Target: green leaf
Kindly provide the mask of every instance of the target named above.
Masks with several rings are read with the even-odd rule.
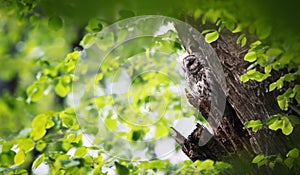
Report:
[[[273,169],[274,169],[275,166],[275,162],[270,162],[269,165],[270,168]]]
[[[65,126],[69,128],[77,127],[77,124],[76,115],[73,109],[71,108],[69,108],[59,114],[59,116],[61,119],[64,125]]]
[[[93,175],[102,175],[105,173],[102,173],[102,166],[101,165],[97,165],[93,170]]]
[[[37,142],[36,147],[37,151],[42,152],[46,147],[47,145],[48,144],[43,141],[41,140]]]
[[[204,30],[200,33],[204,35],[205,34],[215,31],[214,29],[207,29],[205,30]]]
[[[111,131],[114,131],[116,129],[117,125],[117,119],[112,119],[111,117],[107,117],[104,122],[106,127]]]
[[[268,126],[275,122],[277,119],[277,118],[281,116],[280,114],[278,114],[270,116],[266,122],[266,123]]]
[[[94,161],[92,156],[88,155],[89,156],[85,156],[83,160],[85,161],[82,163],[80,164],[82,164],[86,167],[92,167],[94,165]]]
[[[135,141],[142,139],[145,133],[144,134],[144,130],[140,129],[141,130],[133,130],[132,133],[131,138],[134,142]]]
[[[79,51],[75,51],[73,52],[68,54],[65,59],[64,61],[65,63],[72,62],[77,62],[79,58],[80,54],[80,52]]]
[[[277,130],[282,128],[283,122],[280,118],[276,118],[276,120],[270,120],[270,122],[267,121],[267,126],[268,124],[269,129],[277,131],[275,130]]]
[[[75,167],[79,165],[80,165],[80,161],[78,160],[61,160],[58,162],[60,162],[62,167],[65,169],[72,168],[70,167]]]
[[[286,74],[282,77],[284,81],[290,82],[296,79],[296,75],[295,77],[294,74],[288,73]],[[298,86],[299,86],[299,85],[298,84]]]
[[[285,52],[280,58],[278,61],[281,65],[285,65],[290,63],[291,59],[294,57],[294,53],[289,52]]]
[[[14,159],[14,163],[17,165],[18,165],[22,164],[25,160],[26,156],[23,150],[21,150],[15,155]]]
[[[240,80],[244,83],[248,82],[250,80],[247,74],[244,74],[240,76]]]
[[[268,24],[264,21],[261,20],[257,22],[256,25],[256,33],[257,37],[261,40],[265,39],[270,36],[272,28],[270,27],[272,26],[268,26],[265,24]]]
[[[274,90],[276,87],[277,89],[277,90],[282,88],[284,84],[284,81],[290,82],[294,80],[295,80],[296,76],[292,75],[294,74],[288,73],[281,77],[276,81],[271,84],[270,83],[269,90],[270,92]],[[293,89],[293,92],[296,93],[295,90],[297,89]]]
[[[13,175],[28,175],[29,174],[27,170],[25,169],[17,169],[13,171]],[[8,174],[11,175],[11,173]]]
[[[294,158],[298,158],[299,156],[299,150],[296,148],[294,148],[288,152],[286,156],[289,157]]]
[[[293,127],[290,121],[286,116],[278,115],[273,115],[275,116],[271,116],[266,122],[267,126],[268,124],[269,129],[273,130],[277,131],[275,130],[281,129],[283,133],[283,134],[288,135],[290,135],[292,133],[293,129]]]
[[[9,167],[13,165],[14,163],[14,158],[16,153],[11,150],[8,152],[4,152],[0,153],[0,167]]]
[[[252,128],[253,133],[254,132],[258,132],[257,131],[262,128],[262,124],[260,120],[253,120],[249,121],[244,124],[246,128]]]
[[[247,74],[247,78],[252,79],[250,80],[254,80],[260,82],[261,82],[270,76],[272,75],[268,74],[264,74],[258,71],[255,70],[257,69],[250,69],[252,70],[248,70],[246,74]]]
[[[268,51],[266,53],[267,56],[273,56],[277,57],[282,53],[284,52],[280,49],[278,48],[272,48],[268,49]]]
[[[296,84],[298,85],[294,86],[293,91],[294,95],[295,93],[295,98],[298,104],[300,104],[300,85]]]
[[[209,159],[208,159],[206,160],[205,160],[199,164],[197,165],[199,166],[195,165],[198,167],[196,167],[198,171],[206,170],[210,170],[214,168],[213,164],[214,166],[214,161]]]
[[[18,147],[26,153],[32,150],[33,149],[35,144],[32,139],[19,139],[18,142]]]
[[[63,142],[61,145],[62,150],[67,151],[71,148],[72,148],[72,144],[71,144],[67,142]]]
[[[207,33],[205,36],[205,40],[207,43],[211,43],[215,41],[219,38],[219,33],[217,31],[213,31],[215,32]]]
[[[116,37],[117,37],[117,39],[116,43],[120,43],[124,41],[128,35],[128,32],[130,32],[126,29],[119,29],[119,30]],[[181,46],[179,43],[180,47],[181,47]]]
[[[45,159],[45,154],[41,154],[33,163],[32,168],[37,168]]]
[[[44,76],[52,77],[56,77],[57,75],[57,69],[53,67],[48,67],[50,68],[46,68],[44,69],[42,74],[44,74]],[[42,78],[41,76],[40,79]]]
[[[252,69],[247,71],[247,75],[251,75],[250,76],[255,74],[257,72],[256,69]]]
[[[277,82],[274,82],[270,84],[269,87],[269,92],[273,91],[277,86]]]
[[[289,88],[289,89],[285,91],[282,95],[277,96],[277,101],[279,106],[281,110],[286,110],[284,111],[288,110],[289,102],[290,102],[290,98],[293,98],[295,94],[291,88]]]
[[[5,142],[2,144],[1,142],[2,147],[1,152],[10,152],[12,147],[13,147],[14,143],[10,142]]]
[[[207,20],[213,23],[217,22],[217,21],[220,16],[221,15],[219,10],[216,10],[211,8],[210,10],[206,12],[204,17],[202,18],[206,17],[204,18],[207,18]]]
[[[257,58],[256,63],[263,67],[266,67],[268,62],[268,58],[265,54],[259,53],[257,53]]]
[[[252,48],[255,48],[262,44],[262,42],[258,40],[250,44],[251,49]]]
[[[287,110],[288,109],[288,105],[289,99],[285,98],[281,96],[278,96],[277,99],[278,104],[281,110]]]
[[[52,120],[52,116],[49,114],[41,114],[37,116],[33,119],[32,126],[31,136],[33,139],[34,140],[38,140],[43,137],[46,133],[46,129],[48,129],[54,126],[55,124]]]
[[[89,33],[85,35],[81,41],[80,44],[82,46],[85,48],[89,48],[91,46],[95,43],[95,36],[93,34]]]
[[[119,175],[129,175],[129,169],[125,166],[117,162],[115,162],[116,170],[116,174]]]
[[[64,61],[64,65],[62,69],[63,72],[65,73],[69,73],[73,71],[74,71],[76,64],[78,61],[80,54],[80,52],[79,51],[75,51],[71,53],[67,55],[67,56]],[[65,76],[68,77],[70,78],[70,76]]]
[[[56,94],[60,96],[60,97],[64,97],[69,93],[70,89],[70,87],[67,81],[63,81],[65,80],[63,78],[65,77],[60,77],[58,82],[55,86],[55,90]]]
[[[161,138],[167,136],[169,132],[169,127],[168,127],[165,125],[160,125],[156,126],[156,128],[154,138]]]
[[[48,24],[49,28],[53,29],[54,30],[58,30],[62,28],[63,24],[63,23],[62,19],[58,16],[53,16],[48,19]]]
[[[77,135],[71,134],[67,136],[66,141],[70,143],[71,143],[75,140],[76,136]]]
[[[103,37],[102,35],[97,36],[96,41],[97,46],[102,50],[104,50],[108,49],[114,45],[114,33],[112,32],[108,32],[110,33],[106,33]]]
[[[266,74],[269,74],[272,70],[272,65],[266,65],[268,66],[264,67],[264,70]]]
[[[103,28],[103,24],[102,26],[103,21],[97,18],[94,18],[90,19],[88,24],[86,28],[88,31],[93,32],[100,32]]]
[[[247,38],[245,37],[243,37],[241,41],[241,47],[244,47],[245,46],[247,42]]]
[[[101,79],[102,81],[103,77],[103,73],[97,73],[95,77],[95,81],[97,85]]]
[[[69,76],[62,76],[61,79],[62,83],[65,84],[69,84],[71,81],[71,77]]]
[[[256,61],[257,57],[256,52],[252,51],[248,52],[244,57],[244,61],[245,60],[249,62],[253,62]]]
[[[52,116],[47,116],[45,123],[45,128],[47,129],[52,128],[55,124],[52,119]]]
[[[31,135],[33,139],[34,140],[38,140],[43,137],[46,133],[46,130],[43,128],[35,128],[37,129],[33,129],[31,133]]]
[[[201,9],[197,8],[194,12],[193,16],[195,20],[199,19],[202,13],[203,13]]]
[[[231,169],[232,167],[232,165],[228,163],[218,161],[216,162],[215,163],[215,167],[220,170]]]
[[[83,157],[87,154],[87,150],[88,151],[86,147],[83,146],[78,148],[77,149],[74,155],[76,157]]]
[[[236,41],[237,44],[241,44],[241,47],[244,47],[246,45],[247,39],[245,34],[241,34],[237,39],[237,43]]]
[[[274,70],[278,71],[279,70],[283,68],[285,66],[278,61],[275,61],[275,62],[271,64]]]
[[[284,164],[290,169],[293,167],[294,163],[294,158],[289,157],[284,160]]]
[[[140,168],[145,169],[143,170],[152,169],[161,169],[165,167],[169,164],[169,162],[164,160],[153,160],[149,161],[145,161],[139,162],[141,163],[137,166]]]
[[[281,157],[277,156],[275,160],[276,163],[282,163],[283,161],[283,159]]]
[[[293,131],[293,127],[290,121],[287,117],[283,117],[282,120],[283,120],[282,129],[283,134],[288,135],[290,135]]]
[[[39,84],[37,83],[32,84],[30,87],[27,88],[26,92],[28,96],[29,99],[27,100],[34,102],[36,102],[40,100],[43,96],[43,90]]]
[[[74,140],[71,142],[76,143],[77,143],[77,144],[81,142],[82,140],[82,138],[83,134],[81,133],[82,134],[78,134]]]
[[[256,165],[259,167],[260,167],[266,164],[267,163],[267,159],[264,155],[260,154],[256,156],[252,161],[252,163],[258,164]]]
[[[233,21],[227,20],[223,20],[222,22],[222,26],[225,26],[228,30],[233,31],[235,28],[235,23]],[[221,31],[220,29],[219,31]]]
[[[278,91],[280,89],[283,87],[284,81],[289,79],[289,76],[285,76],[280,78],[275,82],[274,81],[271,85],[270,83],[269,90],[270,92],[274,90],[276,87]]]
[[[156,80],[162,84],[167,85],[169,85],[170,80],[169,77],[163,74],[160,73],[156,75],[155,78]]]
[[[237,33],[242,31],[243,29],[243,25],[239,24],[238,24],[234,30],[233,29],[232,33]]]

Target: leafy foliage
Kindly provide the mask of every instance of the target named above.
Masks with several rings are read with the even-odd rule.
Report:
[[[276,116],[271,116],[267,121],[266,123],[271,130],[275,130],[280,129],[282,130],[283,134],[288,135],[292,133],[293,129],[293,127],[289,119],[287,118],[289,117],[284,116],[280,116],[274,115]]]
[[[207,159],[209,160],[201,161],[198,160],[193,163],[192,162],[188,160],[183,163],[183,167],[176,172],[176,174],[220,174],[220,172],[224,171],[224,170],[232,168],[231,165],[223,162],[215,162],[211,160]]]
[[[283,157],[273,155],[267,156],[260,154],[253,158],[252,163],[255,163],[259,167],[266,165],[268,165],[272,170],[276,165],[279,166],[285,166],[289,169],[291,169],[294,167],[295,169],[299,169],[299,150],[296,148],[294,148],[287,153],[285,158],[281,158]]]
[[[169,125],[183,116],[191,116],[195,114],[182,105],[181,100],[171,88],[175,83],[167,79],[166,75],[176,77],[171,71],[176,67],[175,59],[165,64],[158,59],[153,59],[153,64],[162,68],[158,70],[166,73],[149,73],[136,77],[132,84],[132,89],[125,97],[132,97],[131,109],[142,115],[141,109],[146,110],[155,109],[160,117],[153,128],[135,126],[128,121],[138,122],[141,115],[134,115],[122,105],[122,101],[112,94],[92,97],[82,93],[82,103],[74,109],[70,107],[72,84],[78,80],[78,76],[90,74],[89,69],[83,63],[89,48],[95,44],[99,50],[109,49],[115,44],[125,39],[128,34],[126,30],[116,34],[112,32],[104,36],[96,35],[109,24],[121,19],[144,14],[160,14],[178,17],[183,13],[192,17],[204,24],[214,24],[213,26],[202,31],[208,44],[218,40],[220,32],[225,29],[240,35],[235,42],[242,47],[251,47],[244,58],[251,64],[248,69],[239,79],[243,82],[256,81],[261,82],[272,78],[273,73],[282,72],[280,78],[270,84],[268,90],[281,92],[277,100],[282,113],[271,116],[265,123],[271,131],[280,129],[284,135],[291,135],[299,121],[297,110],[300,101],[299,68],[300,61],[299,42],[294,29],[287,29],[287,26],[296,26],[295,20],[279,20],[290,14],[288,10],[279,17],[278,10],[270,16],[266,15],[273,11],[267,1],[263,10],[257,10],[261,3],[244,1],[228,1],[224,2],[210,1],[184,2],[175,0],[171,9],[169,3],[157,1],[134,3],[121,2],[116,4],[93,0],[88,3],[80,1],[14,1],[1,1],[0,17],[0,50],[1,56],[0,85],[16,81],[15,87],[4,87],[0,92],[0,123],[6,123],[0,126],[0,171],[6,174],[26,174],[37,173],[40,167],[48,166],[50,174],[108,174],[113,171],[119,174],[153,174],[161,172],[168,174],[217,174],[234,167],[222,162],[214,162],[210,160],[192,162],[188,160],[177,164],[168,159],[164,160],[155,159],[144,162],[141,158],[132,156],[126,147],[128,145],[138,151],[147,150],[149,154],[155,154],[156,140],[169,137]],[[151,39],[129,42],[126,49],[117,48],[116,52],[121,51],[124,58],[118,58],[112,52],[103,63],[100,71],[95,75],[94,82],[86,81],[81,88],[90,91],[95,84],[100,91],[108,87],[105,83],[111,76],[111,72],[118,69],[130,59],[134,65],[143,58],[151,58],[153,51],[171,53],[173,58],[178,57],[178,53],[182,53],[182,47],[178,42],[178,37],[172,30]],[[251,161],[259,166],[267,165],[272,169],[276,165],[281,164],[291,169],[299,168],[299,148],[292,148],[284,158],[273,155],[258,155]],[[256,132],[265,124],[258,120],[253,120],[245,123],[246,127]],[[124,114],[122,121],[108,108],[114,104],[121,106],[115,110]],[[128,71],[131,76],[136,71],[143,70],[143,66],[133,66]],[[115,158],[114,149],[128,153]],[[95,123],[99,123],[98,112],[105,127],[95,127]],[[141,125],[154,120],[144,115]],[[80,45],[84,50],[71,51],[75,45]],[[149,139],[149,134],[152,140],[146,144],[135,144]],[[80,128],[79,122],[86,122],[85,127]],[[292,106],[297,116],[291,114]],[[118,130],[120,125],[127,130]],[[86,142],[87,138],[93,138],[91,142]],[[274,9],[278,8],[275,2]],[[275,25],[273,18],[277,20]]]
[[[253,120],[249,121],[244,124],[246,126],[244,127],[251,128],[252,128],[252,131],[255,132],[256,132],[261,129],[263,125],[262,124],[260,120]]]

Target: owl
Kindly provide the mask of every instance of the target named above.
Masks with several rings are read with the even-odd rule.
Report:
[[[175,137],[176,141],[180,144],[184,153],[193,161],[198,160],[211,159],[216,160],[223,155],[237,150],[238,145],[242,145],[243,148],[247,150],[247,146],[240,138],[239,134],[236,130],[240,131],[243,126],[238,119],[235,113],[227,99],[222,87],[216,78],[217,74],[215,74],[216,70],[213,71],[209,61],[207,57],[200,53],[191,53],[183,59],[182,66],[185,74],[185,78],[189,87],[189,90],[186,89],[186,95],[189,103],[197,109],[207,121],[210,126],[210,130],[198,123],[196,129],[186,138],[182,137],[178,132],[173,129],[176,133]],[[242,135],[246,135],[247,134],[241,131]],[[224,76],[224,74],[222,75],[218,74],[218,76]]]
[[[212,90],[211,85],[213,84],[211,72],[208,64],[205,59],[198,59],[195,54],[190,54],[183,59],[183,69],[185,73],[185,78],[190,88],[189,92],[186,88],[186,95],[190,104],[200,111],[203,116],[207,119],[211,108],[211,104]]]

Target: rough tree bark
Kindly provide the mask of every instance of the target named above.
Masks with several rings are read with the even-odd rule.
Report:
[[[209,87],[210,89],[215,88],[221,89],[221,94],[211,94],[221,96],[226,95],[225,110],[220,114],[214,107],[215,105],[209,99],[205,99],[197,92],[196,85],[203,77],[200,72],[206,66],[208,57],[203,57],[205,48],[199,44],[200,37],[189,30],[175,26],[186,51],[192,56],[184,59],[183,67],[185,69],[186,78],[191,90],[186,93],[189,103],[197,109],[208,121],[213,130],[212,137],[206,144],[201,145],[201,141],[209,132],[202,126],[198,123],[195,130],[188,137],[181,140],[176,139],[181,146],[183,151],[192,161],[208,159],[216,160],[227,161],[242,167],[235,172],[251,174],[258,174],[257,170],[254,165],[251,165],[251,159],[258,154],[270,155],[272,154],[285,156],[288,150],[294,147],[290,138],[285,136],[280,132],[270,131],[264,124],[263,129],[255,133],[243,126],[245,122],[258,119],[263,123],[272,115],[280,112],[276,99],[277,92],[268,93],[267,90],[270,83],[280,77],[280,73],[275,73],[268,79],[261,83],[250,81],[246,83],[242,83],[239,78],[242,74],[246,72],[249,63],[243,60],[244,55],[247,53],[248,47],[242,48],[235,43],[238,36],[228,31],[223,30],[218,40],[211,44],[217,54],[225,75],[227,85],[226,89],[222,88],[215,73],[219,70],[210,70],[210,78],[214,80],[213,86],[220,86],[218,87]],[[271,170],[267,168],[262,168],[260,173],[273,174]],[[216,120],[219,116],[222,120]],[[195,25],[195,28],[201,28]],[[197,24],[194,20],[192,23]],[[209,111],[211,115],[208,115]]]

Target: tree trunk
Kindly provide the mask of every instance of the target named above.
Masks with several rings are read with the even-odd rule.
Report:
[[[235,43],[238,36],[224,29],[221,33],[219,39],[211,44],[217,54],[223,69],[227,87],[223,86],[218,79],[220,74],[217,69],[208,60],[211,55],[203,56],[207,47],[200,44],[199,40],[203,39],[203,37],[191,32],[192,30],[176,26],[180,38],[186,51],[191,55],[183,59],[183,68],[185,69],[186,79],[191,90],[186,92],[189,103],[197,109],[204,117],[208,122],[213,130],[211,139],[203,145],[201,141],[210,134],[204,127],[198,124],[195,130],[181,144],[183,152],[193,161],[207,159],[227,161],[240,167],[240,172],[236,166],[237,173],[258,174],[254,164],[251,165],[251,160],[256,154],[273,155],[271,154],[284,156],[294,145],[289,137],[285,136],[279,131],[277,132],[269,130],[264,122],[272,115],[280,112],[276,99],[276,92],[267,92],[270,83],[280,77],[280,73],[275,73],[269,78],[261,83],[256,82],[251,80],[246,83],[242,83],[239,78],[247,69],[250,64],[243,59],[249,47],[242,48]],[[255,133],[250,129],[245,128],[243,124],[248,121],[260,119],[264,125],[262,129]],[[204,89],[208,94],[199,93],[199,89],[203,89],[201,81],[205,78],[214,83],[208,83]],[[223,112],[217,108],[218,103],[225,103],[225,109]],[[268,167],[260,169],[263,173],[274,174]],[[214,103],[208,95],[217,95],[217,99]],[[218,102],[218,98],[225,95],[225,101]],[[192,23],[197,24],[194,20]],[[211,93],[213,91],[218,93]]]

